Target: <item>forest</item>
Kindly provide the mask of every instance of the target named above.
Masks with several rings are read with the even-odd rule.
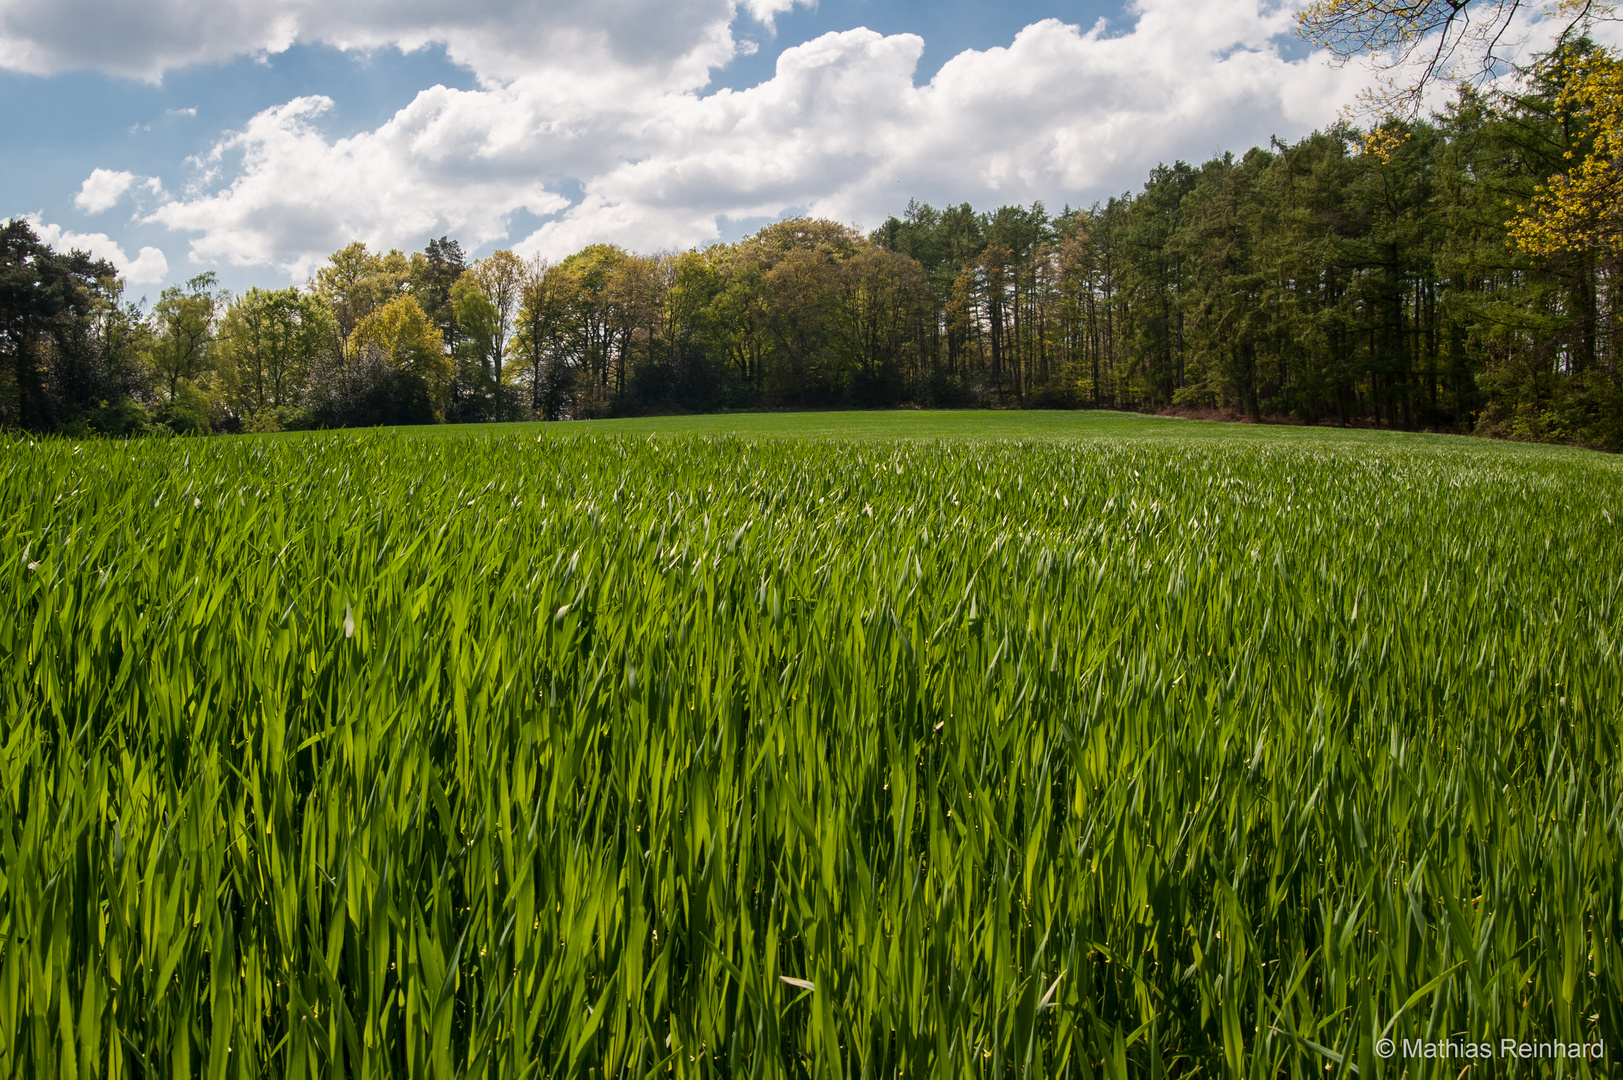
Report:
[[[596,244],[554,263],[501,250],[474,261],[448,236],[413,254],[352,244],[333,254],[305,285],[227,294],[207,272],[151,302],[131,300],[110,264],[44,246],[21,218],[0,232],[0,422],[9,429],[133,435],[606,416],[723,410],[923,407],[1104,408],[1471,433],[1623,449],[1621,246],[1603,229],[1581,243],[1552,243],[1537,209],[1578,160],[1593,164],[1610,122],[1572,90],[1614,60],[1583,40],[1537,62],[1510,93],[1459,91],[1447,108],[1422,120],[1392,119],[1364,130],[1343,122],[1298,140],[1154,169],[1140,190],[1078,209],[910,205],[869,233],[823,219],[781,220],[738,242],[649,256]],[[1599,203],[1618,205],[1614,160]]]

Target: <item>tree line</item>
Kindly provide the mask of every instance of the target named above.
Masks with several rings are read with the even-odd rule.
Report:
[[[725,409],[950,406],[1170,409],[1299,421],[1461,431],[1623,448],[1623,308],[1619,305],[1617,62],[1582,39],[1540,60],[1511,92],[1491,95],[1464,88],[1448,108],[1424,120],[1392,119],[1368,131],[1341,124],[1294,142],[1154,169],[1142,189],[1083,209],[1007,206],[989,212],[914,203],[869,234],[823,219],[780,221],[737,243],[649,256],[596,244],[553,264],[501,251],[473,262],[447,237],[412,255],[353,244],[332,255],[305,286],[225,294],[208,273],[165,291],[151,307],[130,302],[110,265],[43,246],[23,220],[0,231],[0,423],[14,428],[131,434],[581,417]]]

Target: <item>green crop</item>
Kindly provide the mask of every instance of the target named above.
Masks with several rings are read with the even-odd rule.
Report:
[[[15,1076],[1343,1076],[1458,1076],[1466,1062],[1379,1058],[1379,1038],[1606,1041],[1606,1060],[1523,1065],[1524,1074],[1605,1075],[1623,1052],[1622,470],[1601,456],[1455,443],[1229,440],[872,441],[556,436],[371,436],[10,446],[0,448],[0,1071]]]

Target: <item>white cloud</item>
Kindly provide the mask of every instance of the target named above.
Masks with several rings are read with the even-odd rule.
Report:
[[[129,283],[138,285],[162,283],[168,276],[169,272],[168,262],[163,252],[155,247],[143,246],[135,259],[129,261],[120,266],[121,272]]]
[[[103,233],[84,234],[66,230],[58,225],[44,222],[38,214],[24,215],[39,238],[57,251],[81,250],[97,258],[102,258],[111,263],[130,284],[148,284],[161,283],[168,277],[169,270],[167,259],[160,249],[150,246],[142,247],[135,258],[130,258],[121,245]]]
[[[433,235],[452,234],[475,246],[507,235],[506,216],[521,208],[542,215],[564,209],[569,200],[546,190],[534,179],[539,156],[530,149],[535,137],[524,110],[514,109],[507,91],[472,93],[437,87],[427,91],[378,130],[329,143],[315,124],[333,103],[325,97],[300,98],[254,117],[244,130],[221,143],[206,164],[211,171],[237,160],[235,177],[223,188],[165,204],[150,220],[202,234],[191,246],[192,261],[233,265],[275,265],[299,277],[341,245],[359,238],[374,246],[417,245]]]
[[[97,167],[85,180],[74,199],[75,206],[87,213],[97,214],[109,209],[121,201],[128,190],[136,180],[135,174],[127,171],[115,171]]]
[[[155,81],[166,71],[191,64],[219,62],[244,54],[275,54],[299,43],[365,49],[394,45],[409,51],[431,43],[444,43],[452,59],[494,83],[543,69],[591,74],[607,66],[648,79],[702,85],[710,67],[728,60],[733,52],[729,26],[740,9],[768,22],[795,0],[467,0],[453,5],[434,0],[141,0],[0,0],[0,67],[40,74],[88,68]]]
[[[414,246],[447,232],[474,246],[506,237],[523,251],[559,255],[598,240],[644,250],[701,244],[719,237],[723,219],[772,217],[800,209],[871,227],[914,195],[939,202],[1080,204],[1137,186],[1156,162],[1244,149],[1273,135],[1295,136],[1331,122],[1368,76],[1327,67],[1319,56],[1287,61],[1277,43],[1291,28],[1291,13],[1268,0],[1143,0],[1133,30],[1118,37],[1049,20],[1027,27],[1007,47],[965,52],[947,62],[927,85],[914,85],[923,39],[859,29],[826,35],[783,52],[773,78],[749,89],[698,96],[700,84],[668,73],[658,79],[611,64],[562,82],[549,71],[524,74],[470,92],[431,87],[377,130],[331,141],[318,126],[329,101],[307,97],[264,112],[222,141],[204,167],[224,182],[165,204],[150,219],[195,234],[190,257],[200,263],[278,266],[296,276],[352,238],[380,246]],[[526,237],[507,237],[508,217],[519,209],[555,217]]]

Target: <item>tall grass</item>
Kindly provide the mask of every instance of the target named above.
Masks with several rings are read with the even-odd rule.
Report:
[[[1518,455],[1513,449],[1156,441],[857,443],[690,438],[415,439],[374,435],[293,440],[10,445],[0,460],[0,1071],[29,1076],[1314,1076],[1458,1076],[1464,1063],[1377,1057],[1379,1038],[1605,1039],[1608,1059],[1523,1068],[1603,1076],[1623,1052],[1622,710],[1623,470],[1599,456]]]

